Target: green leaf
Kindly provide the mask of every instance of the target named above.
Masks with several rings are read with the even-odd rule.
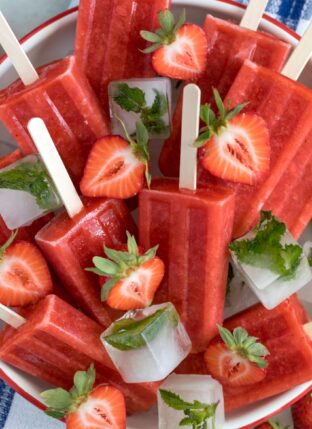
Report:
[[[118,281],[119,280],[114,278],[107,281],[106,282],[103,286],[101,292],[101,301],[104,302],[107,300],[109,293],[113,287],[117,284]]]
[[[147,251],[144,255],[139,257],[139,260],[140,264],[143,264],[148,261],[154,258],[155,257],[159,246],[157,245]]]
[[[16,229],[16,230],[12,232],[10,237],[8,239],[0,248],[0,260],[3,256],[3,255],[8,248],[12,245],[18,233],[18,229]]]
[[[271,420],[270,420],[267,422],[271,425],[272,429],[289,429],[289,426],[285,426],[280,424],[279,422]]]
[[[136,87],[132,88],[127,85],[129,84],[123,83],[119,83],[118,86],[118,93],[114,97],[114,101],[124,110],[130,112],[141,113],[143,108],[146,106],[145,93],[141,89]]]
[[[161,27],[164,31],[166,35],[167,33],[169,36],[172,32],[174,27],[174,16],[170,10],[168,9],[165,10],[160,12],[158,16]]]
[[[159,389],[160,396],[167,406],[176,410],[184,410],[188,409],[192,407],[192,403],[187,402],[183,400],[180,396],[170,391],[162,389]]]
[[[249,103],[250,102],[246,102],[236,106],[231,110],[230,111],[226,111],[226,120],[230,120],[239,114]]]
[[[93,362],[89,367],[88,371],[77,371],[74,376],[74,385],[79,396],[86,395],[88,395],[91,391],[94,385],[96,375],[95,370]]]
[[[57,419],[61,419],[65,417],[65,413],[60,411],[55,410],[50,408],[49,407],[46,411],[45,409],[45,414],[46,414],[51,417]]]
[[[172,312],[176,313],[174,309],[170,306],[169,306],[155,312],[155,313],[141,320],[134,321],[126,327],[124,327],[117,331],[114,328],[114,333],[108,335],[104,337],[104,340],[113,347],[123,351],[132,350],[143,347],[157,336],[159,332],[168,321],[172,319]]]
[[[95,256],[92,260],[96,268],[98,268],[102,273],[102,275],[108,276],[110,277],[116,275],[118,272],[118,265],[114,262],[108,259],[107,259],[100,257]],[[106,252],[106,247],[105,250]]]
[[[217,325],[219,332],[220,335],[225,344],[230,348],[234,348],[236,344],[235,339],[232,334],[229,330],[219,325]]]
[[[175,34],[185,23],[186,21],[186,9],[184,8],[181,13],[181,14],[178,19],[175,25],[173,30]]]
[[[149,46],[151,47],[146,48],[143,50],[140,51],[145,54],[149,54],[154,52],[159,49],[162,45],[162,43],[154,43],[156,44]]]
[[[168,112],[168,100],[166,95],[155,89],[154,88],[155,95],[156,93],[155,98],[150,110],[151,114],[156,115],[160,117],[164,115],[164,114]]]
[[[145,126],[142,121],[138,121],[136,124],[136,133],[137,143],[139,146],[144,148],[145,152],[145,154],[148,154],[148,150],[146,150],[149,139],[149,135],[147,130]],[[149,154],[148,157],[149,159]]]
[[[230,244],[230,248],[235,254],[239,261],[250,265],[268,269],[278,274],[286,280],[294,276],[302,258],[303,253],[302,246],[290,244],[283,245],[281,241],[286,231],[286,226],[269,212],[262,211],[259,225],[253,230],[254,238],[247,240],[237,240]]]
[[[211,133],[210,131],[206,131],[200,135],[199,136],[195,142],[193,146],[198,148],[204,146],[211,137]]]
[[[234,340],[235,338],[236,343],[241,344],[245,342],[246,341],[248,337],[248,333],[245,329],[241,328],[235,328],[233,332]]]
[[[200,112],[200,117],[203,122],[208,126],[210,125],[210,113],[209,115],[210,109],[210,105],[208,104],[203,104],[205,105],[201,105]]]
[[[143,39],[149,42],[155,43],[159,43],[162,42],[162,38],[158,34],[142,30],[144,31],[140,31],[140,34]]]
[[[225,108],[223,102],[217,89],[215,88],[213,88],[213,92],[216,104],[220,114],[221,118],[221,119],[225,119]]]
[[[312,267],[312,246],[309,251],[308,258],[309,265]]]
[[[67,410],[71,406],[73,401],[70,393],[67,391],[61,388],[55,388],[57,389],[53,389],[47,390],[41,393],[41,395],[48,407],[58,411],[62,411]]]
[[[131,235],[128,231],[126,232],[127,238],[127,242],[128,252],[133,255],[138,256],[139,256],[139,253],[137,243],[134,235]]]
[[[103,272],[97,268],[93,268],[94,267],[90,268],[85,268],[85,271],[91,272],[97,275],[102,276],[103,276]]]
[[[39,161],[34,162],[26,161],[17,166],[0,172],[0,188],[5,189],[9,189],[27,192],[34,197],[39,208],[46,211],[56,208],[60,203],[54,186],[43,164]]]

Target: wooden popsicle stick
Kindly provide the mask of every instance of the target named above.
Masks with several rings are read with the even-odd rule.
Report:
[[[182,127],[181,138],[180,174],[179,179],[179,189],[187,189],[195,191],[197,187],[197,148],[194,147],[194,143],[199,134],[200,108],[201,92],[198,86],[194,84],[189,84],[184,88],[183,95]]]
[[[41,118],[34,118],[29,121],[27,127],[29,132],[40,155],[52,179],[70,218],[72,218],[83,209],[83,204],[75,188],[59,154],[55,146],[48,130],[44,122]]]
[[[258,29],[260,23],[266,7],[268,3],[268,0],[250,0],[247,7],[243,17],[240,23],[240,27],[246,28],[255,31]]]
[[[288,60],[281,73],[285,76],[294,80],[297,80],[306,65],[310,59],[312,55],[312,20],[310,24],[306,31],[295,49]]]
[[[0,43],[9,58],[12,62],[19,76],[22,81],[26,86],[31,84],[38,80],[39,76],[36,70],[33,66],[16,37],[12,30],[1,11],[0,12]]]
[[[17,329],[21,326],[26,322],[26,319],[24,318],[20,315],[9,308],[2,304],[0,304],[0,320],[1,320],[12,327],[16,329]]]
[[[307,324],[303,325],[303,328],[305,332],[311,339],[312,341],[312,322],[308,322],[310,323],[305,323]]]

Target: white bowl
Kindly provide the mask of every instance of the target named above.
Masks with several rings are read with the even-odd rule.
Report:
[[[36,29],[23,39],[23,45],[33,62],[37,66],[62,57],[72,52],[73,48],[77,10],[73,9],[54,18]],[[227,414],[224,429],[232,429],[247,428],[260,422],[286,408],[306,393],[312,387],[312,381],[282,394]],[[244,7],[226,0],[217,1],[211,0],[175,0],[174,5],[175,10],[185,6],[188,10],[188,20],[202,24],[207,13],[222,18],[238,21],[242,15]],[[46,384],[0,361],[0,375],[18,392],[32,403],[41,408],[45,408],[39,396],[41,391],[47,388]],[[294,45],[298,42],[299,37],[288,28],[269,17],[265,15],[261,25],[262,29]],[[155,408],[148,413],[136,415],[128,419],[128,429],[157,429],[157,414]],[[2,58],[0,62],[0,87],[4,87],[17,78],[16,74],[9,60]],[[2,154],[11,150],[14,143],[4,127],[0,125],[0,136]],[[303,83],[312,88],[312,62],[306,68],[300,79]],[[311,232],[307,235],[312,236]]]

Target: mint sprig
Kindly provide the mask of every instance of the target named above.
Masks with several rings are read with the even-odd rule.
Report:
[[[249,240],[237,240],[230,244],[230,248],[241,262],[262,268],[266,268],[278,274],[285,279],[290,278],[294,275],[300,263],[303,254],[303,250],[301,246],[292,244],[281,245],[281,240],[286,232],[286,228],[285,224],[272,215],[271,211],[261,211],[260,221],[257,227],[253,230],[255,234],[254,238]]]
[[[248,103],[244,103],[236,106],[232,109],[226,108],[223,102],[217,89],[213,88],[213,92],[217,108],[218,108],[218,115],[216,115],[212,109],[210,104],[205,104],[201,106],[200,115],[201,120],[205,123],[205,127],[201,128],[199,136],[193,145],[198,148],[199,148],[205,145],[213,136],[217,136],[221,134],[226,129],[228,125],[228,121],[235,117],[237,115],[245,108]]]
[[[153,44],[141,52],[148,54],[155,51],[164,45],[169,45],[173,43],[176,39],[176,33],[184,24],[186,20],[186,12],[184,8],[182,12],[176,23],[173,13],[169,9],[158,12],[158,16],[160,27],[154,33],[147,31],[141,31],[140,34],[143,39]]]
[[[57,419],[62,419],[78,409],[80,405],[87,401],[88,397],[94,386],[96,375],[94,364],[91,364],[87,371],[79,371],[74,374],[74,385],[69,391],[59,388],[47,390],[41,393],[41,395],[48,407],[46,411],[46,414]]]
[[[285,426],[280,424],[278,421],[268,420],[268,423],[271,425],[272,429],[289,429],[289,426]]]
[[[55,208],[54,197],[56,193],[52,182],[49,178],[46,170],[43,164],[39,160],[36,162],[23,162],[11,169],[0,171],[0,188],[13,190],[24,191],[32,195],[35,199],[38,206],[43,210],[50,210],[51,208]],[[51,206],[51,199],[53,203]]]
[[[208,420],[211,418],[212,428],[215,429],[215,420],[216,410],[219,403],[206,404],[200,402],[196,400],[192,403],[184,401],[180,396],[173,392],[167,390],[159,389],[160,396],[167,406],[176,410],[183,411],[185,416],[180,422],[178,426],[188,426],[193,428],[191,429],[208,429]]]
[[[140,255],[136,241],[134,236],[132,236],[127,230],[127,251],[121,251],[109,248],[104,245],[104,252],[109,259],[97,256],[93,258],[94,267],[85,269],[98,275],[107,277],[110,279],[103,285],[101,295],[102,301],[106,301],[108,297],[110,290],[121,280],[128,277],[134,271],[139,267],[156,256],[158,246],[151,248],[142,255]]]
[[[223,341],[227,346],[231,350],[237,353],[244,358],[257,365],[261,368],[266,368],[268,364],[264,357],[268,356],[270,353],[266,347],[262,344],[258,342],[258,338],[253,336],[249,336],[248,331],[241,327],[236,327],[232,333],[227,329],[217,324],[219,333]]]
[[[140,118],[149,133],[156,134],[160,134],[168,129],[168,127],[162,117],[168,112],[168,101],[167,96],[154,88],[155,98],[151,106],[147,105],[144,91],[137,87],[130,88],[127,83],[120,83],[118,86],[118,93],[114,96],[114,100],[124,111],[140,114]]]
[[[168,306],[156,311],[155,313],[140,320],[129,318],[119,320],[113,323],[112,330],[110,334],[103,336],[104,341],[111,345],[113,347],[123,351],[132,350],[144,347],[156,337],[164,325],[169,322],[175,327],[179,322],[179,317],[175,309],[170,304]]]
[[[310,250],[309,249],[308,260],[309,264],[312,268],[312,246]]]

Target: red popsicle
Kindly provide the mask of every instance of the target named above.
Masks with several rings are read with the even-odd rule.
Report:
[[[205,21],[204,28],[207,34],[209,46],[208,53],[208,68],[204,74],[197,83],[202,91],[202,104],[207,103],[214,103],[212,88],[217,88],[220,94],[222,99],[225,97],[242,65],[245,59],[250,59],[256,63],[277,71],[281,70],[288,55],[290,47],[288,44],[261,32],[254,31],[208,15]],[[167,176],[178,176],[179,172],[179,161],[181,126],[182,104],[182,96],[181,96],[174,114],[173,123],[173,132],[171,136],[165,143],[161,155],[159,163],[162,173]]]
[[[99,96],[104,108],[108,113],[108,98],[107,89],[109,81],[133,78],[147,78],[155,75],[151,62],[151,57],[142,52],[147,46],[140,34],[141,30],[155,31],[158,27],[157,13],[170,7],[171,0],[81,0],[79,7],[75,53],[78,65],[87,76],[94,90]]]
[[[100,338],[103,328],[98,324],[56,296],[50,294],[28,311],[26,320],[17,315],[16,322],[19,327],[15,325],[15,329],[8,326],[2,333],[0,348],[0,359],[42,380],[59,387],[68,388],[72,386],[73,375],[79,370],[86,370],[93,361],[97,375],[97,384],[106,383],[114,385],[122,391],[126,399],[128,412],[133,412],[146,410],[151,407],[156,400],[157,383],[131,384],[126,384],[118,373],[102,345]],[[4,306],[0,310],[3,319]],[[15,317],[12,311],[11,318]]]
[[[156,295],[156,302],[172,302],[177,309],[192,341],[194,351],[202,350],[216,333],[216,324],[222,322],[228,263],[228,246],[231,238],[234,208],[234,194],[220,187],[196,188],[196,149],[192,146],[198,134],[198,125],[197,106],[192,92],[195,85],[189,85],[184,89],[185,97],[184,123],[183,128],[180,183],[173,179],[155,179],[150,190],[146,189],[141,192],[139,198],[139,232],[141,245],[146,249],[159,244],[158,255],[164,262],[166,267],[165,278]]]

